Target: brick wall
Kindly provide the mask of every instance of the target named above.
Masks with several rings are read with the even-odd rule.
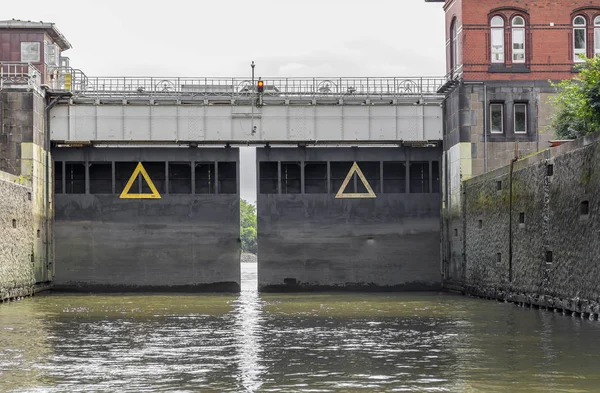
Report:
[[[573,42],[573,31],[572,22],[575,15],[583,15],[587,20],[587,56],[593,55],[593,42],[594,38],[593,25],[594,18],[600,14],[600,7],[596,2],[588,0],[528,0],[514,0],[510,2],[499,2],[495,0],[461,0],[445,2],[447,39],[448,41],[452,19],[456,16],[460,26],[459,60],[463,63],[464,80],[556,80],[569,79],[574,75]],[[526,21],[526,64],[513,64],[511,60],[511,33],[510,22],[515,15],[522,15]],[[493,64],[492,68],[490,49],[490,18],[495,15],[501,15],[505,20],[505,64]],[[449,49],[447,53],[449,72]]]

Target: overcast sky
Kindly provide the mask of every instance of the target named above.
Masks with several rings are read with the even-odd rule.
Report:
[[[65,53],[71,60],[71,66],[80,69],[89,76],[185,76],[189,77],[234,76],[242,77],[250,74],[250,62],[256,62],[256,77],[283,76],[288,77],[311,76],[327,77],[344,76],[442,76],[445,72],[444,57],[444,14],[440,3],[427,3],[423,0],[259,0],[165,1],[63,0],[55,2],[30,0],[26,1],[2,1],[0,19],[15,19],[54,22],[74,47]],[[242,198],[253,201],[255,184],[254,167],[242,164]],[[244,151],[241,156],[244,161],[252,158],[252,151]]]

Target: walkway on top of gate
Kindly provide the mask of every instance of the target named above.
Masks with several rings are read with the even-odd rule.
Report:
[[[53,142],[73,145],[132,144],[301,144],[422,144],[437,143],[442,140],[442,109],[443,95],[438,93],[447,80],[443,78],[407,77],[387,78],[263,78],[263,92],[257,88],[258,79],[242,78],[194,78],[178,77],[170,78],[138,77],[88,77],[80,71],[68,67],[58,69],[54,78],[44,85],[53,96],[64,95],[50,111],[49,128]],[[19,71],[31,82],[31,72],[35,67],[29,64],[14,68],[13,73]]]

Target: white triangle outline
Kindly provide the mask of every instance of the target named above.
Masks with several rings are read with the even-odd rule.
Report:
[[[365,198],[375,198],[377,197],[362,172],[357,163],[358,162],[354,162],[343,183],[337,193],[335,197],[337,199],[342,199]],[[353,193],[343,194],[346,188],[354,173],[356,173],[368,192],[366,193]]]
[[[148,174],[140,161],[127,183],[120,196],[121,199],[161,199],[161,196]],[[130,194],[129,192],[139,173],[143,174],[141,175],[146,181],[152,192],[153,193],[144,193]]]

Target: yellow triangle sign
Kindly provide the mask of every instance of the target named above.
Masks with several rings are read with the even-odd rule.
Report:
[[[147,172],[143,166],[140,161],[130,178],[128,182],[122,192],[120,196],[121,199],[161,199],[161,196],[150,178]],[[133,194],[129,193],[130,189],[140,173],[142,174],[142,176],[146,181],[152,192],[153,193],[141,193]]]
[[[351,198],[376,198],[376,196],[361,170],[355,161],[352,166],[343,183],[337,193],[335,197],[336,199]],[[346,188],[355,172],[365,187],[368,193],[351,193],[343,194]]]

